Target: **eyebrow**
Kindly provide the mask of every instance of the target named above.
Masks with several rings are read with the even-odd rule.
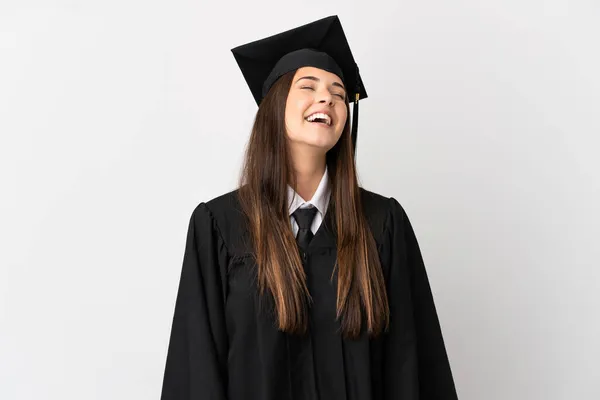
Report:
[[[316,82],[320,82],[320,79],[314,76],[305,76],[300,78],[294,83],[296,83],[303,79],[308,79]],[[339,87],[345,91],[346,90],[342,83],[337,82],[333,82],[331,86],[335,86]]]

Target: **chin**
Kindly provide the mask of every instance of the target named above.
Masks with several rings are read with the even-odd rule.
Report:
[[[335,137],[328,137],[322,134],[318,135],[308,135],[297,142],[302,143],[306,145],[323,149],[325,151],[327,151],[333,147],[336,143]]]
[[[341,132],[338,136],[333,130],[327,131],[319,131],[311,129],[296,131],[294,135],[289,136],[290,141],[298,145],[302,145],[320,148],[325,152],[335,146],[341,135]]]

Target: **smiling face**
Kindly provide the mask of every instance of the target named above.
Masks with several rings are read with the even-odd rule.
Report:
[[[304,145],[316,147],[326,152],[336,144],[342,134],[347,118],[346,92],[340,78],[336,75],[324,70],[312,67],[302,67],[297,70],[293,79],[287,98],[285,112],[285,121],[288,138],[293,146]]]

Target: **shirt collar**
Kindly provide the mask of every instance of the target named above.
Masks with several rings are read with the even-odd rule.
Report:
[[[292,215],[295,210],[306,203],[311,204],[324,216],[326,212],[329,203],[331,191],[329,184],[328,169],[326,165],[324,173],[318,186],[313,196],[310,200],[306,201],[298,194],[295,191],[291,186],[287,185],[287,195],[289,207],[289,215]]]

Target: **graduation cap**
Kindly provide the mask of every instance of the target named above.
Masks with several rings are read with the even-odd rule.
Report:
[[[269,37],[236,47],[231,50],[258,106],[275,81],[288,72],[307,66],[315,67],[336,74],[343,82],[349,98],[354,100],[352,127],[352,140],[354,152],[356,147],[358,120],[358,100],[367,98],[367,94],[362,83],[358,67],[353,57],[338,16],[333,15]]]

